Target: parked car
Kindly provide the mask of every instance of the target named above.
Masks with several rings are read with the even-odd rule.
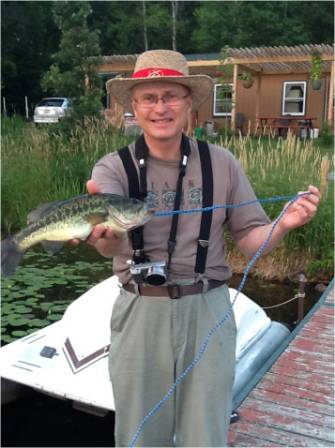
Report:
[[[123,123],[124,131],[125,135],[135,135],[133,136],[139,135],[142,131],[135,116],[131,113],[130,112],[126,112],[123,117],[124,121]]]
[[[43,123],[57,123],[60,119],[64,118],[67,114],[71,113],[71,103],[69,99],[65,97],[48,97],[42,99],[36,106],[34,110],[34,114],[33,119],[34,123],[38,124]]]

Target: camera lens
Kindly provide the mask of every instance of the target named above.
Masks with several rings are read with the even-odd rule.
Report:
[[[166,280],[166,276],[165,271],[162,267],[158,267],[154,266],[148,269],[148,272],[146,276],[146,282],[150,284],[151,285],[158,286],[164,284]]]

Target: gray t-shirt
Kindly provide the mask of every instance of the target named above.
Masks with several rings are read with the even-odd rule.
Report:
[[[219,209],[214,210],[206,265],[205,278],[219,280],[227,280],[231,275],[231,271],[225,260],[224,237],[224,225],[226,224],[234,240],[239,240],[243,237],[252,229],[270,222],[261,205],[257,203],[239,208]],[[229,151],[218,146],[209,144],[213,170],[214,186],[213,205],[236,204],[256,198],[248,180],[239,163]],[[194,271],[201,218],[201,213],[179,215],[176,247],[171,262],[169,280],[198,278]],[[147,184],[149,205],[157,210],[166,211],[173,209],[176,186],[179,172],[179,162],[168,162],[149,156],[147,160]],[[96,163],[92,173],[92,178],[98,185],[102,192],[118,194],[125,196],[129,196],[128,179],[121,160],[117,152],[106,155]],[[183,182],[183,190],[181,204],[181,209],[201,208],[202,204],[202,180],[201,167],[198,147],[195,140],[190,139],[191,154],[188,161],[186,173]],[[167,261],[167,243],[171,226],[172,216],[156,216],[144,226],[144,248],[151,261]],[[114,257],[113,268],[121,283],[125,284],[132,279],[126,261],[132,258],[132,248],[130,242],[126,240],[121,254]],[[134,160],[134,152],[135,146],[134,143],[129,146]]]

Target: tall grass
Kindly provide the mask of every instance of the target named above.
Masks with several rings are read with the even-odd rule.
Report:
[[[2,120],[2,232],[7,233],[22,228],[25,224],[27,214],[31,209],[44,202],[65,199],[85,192],[85,182],[90,178],[93,165],[105,154],[120,148],[129,143],[130,139],[103,120],[88,120],[68,133],[61,132],[54,126],[37,128],[32,124],[16,118]],[[300,191],[306,190],[310,183],[320,187],[324,193],[319,211],[315,219],[309,224],[289,234],[285,241],[286,248],[290,251],[303,250],[315,259],[327,260],[328,266],[332,266],[333,252],[333,190],[328,188],[328,171],[334,169],[333,161],[324,157],[324,153],[311,141],[302,141],[289,134],[286,139],[238,137],[222,138],[219,143],[233,152],[244,168],[253,186],[258,197],[268,197],[276,195],[293,195]],[[283,207],[283,203],[273,203],[264,206],[269,216],[274,219]]]
[[[294,253],[303,250],[319,262],[313,264],[315,269],[324,269],[330,271],[333,266],[334,218],[334,206],[333,185],[329,185],[329,172],[334,169],[334,163],[315,146],[313,140],[300,140],[290,133],[286,139],[274,139],[270,137],[266,139],[252,139],[244,137],[233,137],[229,139],[221,140],[220,144],[230,149],[238,159],[246,172],[256,193],[259,198],[280,195],[294,195],[300,191],[305,191],[311,184],[319,187],[322,194],[322,199],[317,215],[309,224],[289,233],[285,239],[286,252]],[[274,202],[263,206],[271,219],[277,217],[283,207],[283,203]]]
[[[91,170],[96,161],[104,155],[123,146],[129,142],[121,133],[111,127],[107,121],[93,120],[86,120],[82,126],[77,126],[68,134],[62,132],[57,128],[50,126],[36,128],[32,123],[26,123],[18,117],[14,119],[3,119],[2,124],[2,206],[1,227],[3,232],[8,233],[25,225],[27,213],[41,203],[65,199],[86,192],[85,183],[91,176]]]

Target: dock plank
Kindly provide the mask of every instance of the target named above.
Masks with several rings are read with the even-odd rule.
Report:
[[[254,422],[245,421],[238,423],[233,425],[233,434],[240,433],[249,436],[261,438],[264,442],[264,447],[274,447],[282,445],[289,447],[317,447],[334,446],[333,442],[330,442],[307,436],[290,432],[288,432],[278,428],[269,427],[265,425],[255,424]],[[238,446],[234,442],[233,446]],[[250,444],[251,448],[254,445]]]
[[[277,442],[276,444],[270,444],[270,442],[260,438],[237,432],[232,434],[229,440],[229,446],[238,447],[267,447],[274,446],[279,447],[286,446]]]
[[[251,392],[239,408],[240,420],[232,425],[229,436],[229,446],[270,447],[321,447],[334,446],[334,372],[334,290],[329,288],[326,296],[322,297],[292,335],[292,340],[272,366],[268,367],[268,371]]]
[[[254,412],[265,413],[275,419],[282,417],[289,422],[290,428],[296,424],[300,424],[301,421],[309,423],[319,431],[319,429],[325,427],[325,437],[317,437],[332,441],[333,440],[334,420],[332,416],[321,415],[313,410],[301,409],[271,402],[261,401],[251,397],[249,397],[246,402],[243,408],[243,413],[247,410]]]
[[[250,394],[249,396],[253,398],[257,399],[261,401],[268,401],[272,403],[276,403],[303,410],[310,409],[316,412],[321,415],[326,415],[334,417],[334,410],[332,406],[323,403],[319,403],[304,399],[300,398],[293,397],[282,393],[278,393],[264,389],[255,388]]]
[[[289,395],[299,398],[303,398],[307,400],[314,401],[318,403],[330,404],[331,406],[333,403],[333,395],[329,396],[322,393],[294,386],[274,383],[266,377],[259,383],[258,387],[264,389],[279,393],[283,393]]]
[[[328,373],[329,375],[333,375],[334,371],[334,367],[328,362],[323,362],[318,360],[313,357],[309,357],[307,356],[303,357],[298,353],[287,352],[285,356],[284,356],[279,360],[277,365],[283,367],[289,365],[294,366],[298,369],[303,369],[307,371],[318,373],[322,374],[322,372]]]
[[[302,389],[309,390],[327,395],[334,396],[334,384],[331,382],[323,382],[315,381],[312,374],[308,378],[289,376],[285,374],[277,374],[269,372],[267,376],[267,380],[272,382],[274,384],[289,386],[291,385]]]
[[[296,377],[297,378],[301,378],[310,382],[310,384],[328,382],[332,380],[333,374],[325,372],[318,373],[311,371],[307,371],[304,369],[295,368],[290,366],[281,367],[276,364],[271,368],[270,372],[273,373]]]
[[[323,441],[334,442],[334,431],[329,428],[315,425],[305,420],[294,418],[288,415],[284,415],[276,412],[277,408],[273,403],[272,407],[268,406],[265,413],[262,409],[259,411],[246,405],[243,408],[240,412],[241,417],[246,421],[250,421],[256,423],[283,430],[290,433],[299,434],[303,436],[307,436],[318,439]]]

